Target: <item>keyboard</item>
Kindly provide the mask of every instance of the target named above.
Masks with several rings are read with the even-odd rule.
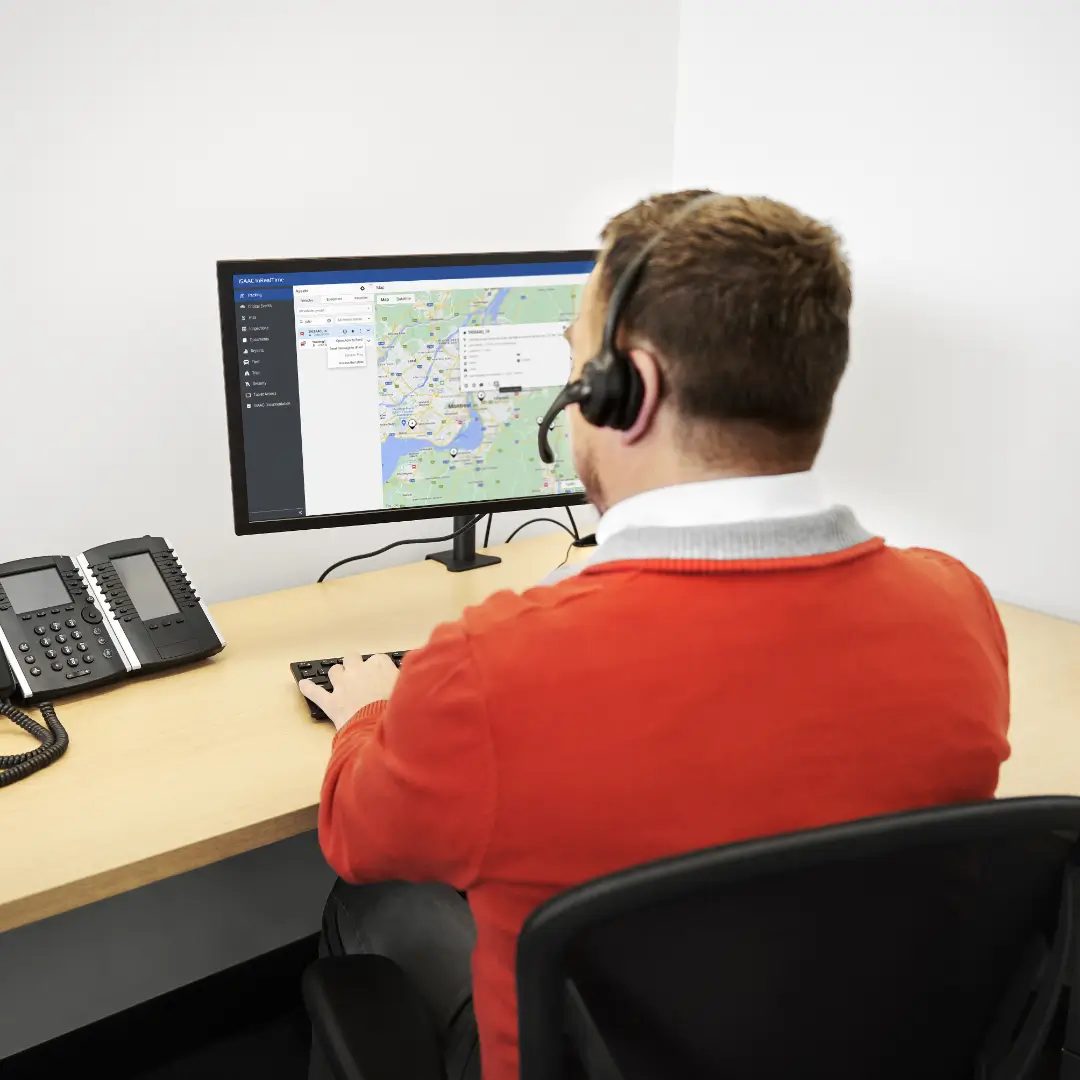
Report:
[[[318,685],[333,693],[333,688],[327,674],[330,668],[343,662],[341,657],[290,663],[290,670],[296,682],[310,678]],[[317,720],[328,720],[327,716],[319,706],[304,697],[305,702],[308,706],[311,717]],[[388,655],[398,668],[408,650],[388,652]],[[366,661],[372,654],[367,654],[362,657]]]

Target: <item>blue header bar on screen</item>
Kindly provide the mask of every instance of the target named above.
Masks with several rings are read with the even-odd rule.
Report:
[[[595,265],[591,260],[570,262],[535,262],[515,264],[479,264],[448,266],[379,268],[361,268],[350,270],[325,270],[289,273],[257,273],[235,274],[233,278],[234,289],[271,289],[304,285],[433,280],[460,278],[540,276],[570,274],[589,274]]]

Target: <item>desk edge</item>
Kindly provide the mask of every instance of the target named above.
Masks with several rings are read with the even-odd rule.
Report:
[[[0,933],[39,921],[171,877],[313,830],[317,827],[318,805],[313,805],[275,818],[261,822],[74,881],[69,881],[38,893],[22,897],[0,904]]]

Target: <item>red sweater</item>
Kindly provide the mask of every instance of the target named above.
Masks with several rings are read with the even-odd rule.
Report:
[[[517,1077],[515,945],[523,921],[536,906],[571,885],[647,860],[708,846],[915,807],[991,797],[1006,756],[1009,707],[1006,641],[986,587],[960,563],[936,552],[892,549],[875,539],[827,556],[733,562],[646,560],[600,564],[554,586],[496,595],[434,633],[428,645],[405,659],[392,699],[365,708],[337,735],[323,790],[319,826],[322,848],[333,869],[350,882],[396,879],[445,882],[467,892],[479,932],[472,965],[485,1080],[512,1080]]]

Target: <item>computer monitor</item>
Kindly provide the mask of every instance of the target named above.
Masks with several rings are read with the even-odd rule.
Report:
[[[563,251],[218,262],[218,276],[235,526],[237,535],[575,504],[584,500],[571,460],[563,418],[550,433],[559,451],[553,466],[540,462],[536,425],[569,376],[571,357],[563,332],[577,313],[595,252]]]

